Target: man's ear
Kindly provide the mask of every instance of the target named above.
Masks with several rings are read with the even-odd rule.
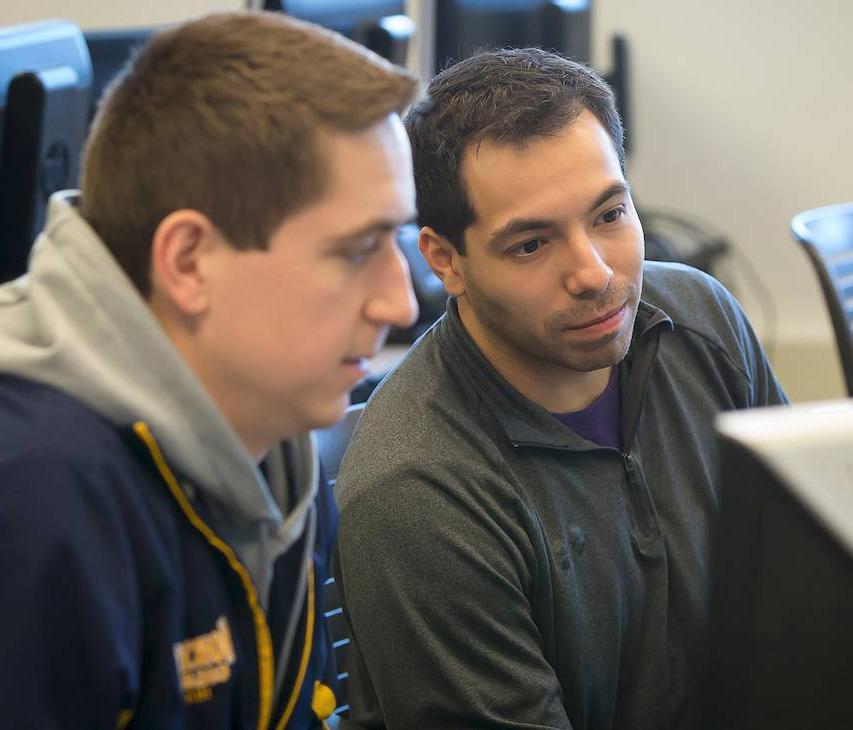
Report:
[[[457,297],[465,293],[465,282],[460,270],[460,255],[454,246],[444,237],[438,234],[431,227],[423,227],[420,232],[418,242],[419,250],[435,274],[441,279],[448,294]]]
[[[181,209],[168,214],[158,225],[153,236],[151,254],[151,272],[152,294],[167,299],[184,315],[192,316],[204,313],[209,303],[206,259],[221,242],[222,236],[208,218],[200,212],[189,209]]]

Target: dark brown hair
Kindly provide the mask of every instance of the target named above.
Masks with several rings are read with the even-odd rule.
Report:
[[[367,128],[393,112],[401,112],[415,94],[416,82],[408,73],[337,34],[279,14],[255,12],[212,15],[164,30],[153,37],[105,93],[84,151],[81,212],[144,296],[149,292],[150,245],[157,226],[169,212],[186,207],[204,213],[235,248],[265,248],[272,233],[286,217],[322,196],[329,175],[322,146],[325,131],[355,132]]]
[[[586,109],[594,114],[607,132],[624,168],[623,129],[612,92],[605,82],[589,68],[554,53],[532,48],[484,52],[453,65],[437,75],[428,87],[427,97],[411,108],[405,120],[413,151],[419,225],[430,227],[450,241],[460,253],[465,254],[464,233],[477,218],[461,177],[462,156],[469,146],[486,140],[521,147],[530,139],[556,134]]]

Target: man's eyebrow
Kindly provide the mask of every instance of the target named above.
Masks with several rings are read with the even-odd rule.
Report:
[[[492,249],[497,249],[505,239],[530,231],[538,231],[550,229],[559,226],[558,220],[550,219],[524,219],[520,218],[511,220],[491,235],[486,246]],[[625,181],[616,181],[610,185],[598,196],[587,212],[592,213],[611,198],[628,192],[629,186]]]
[[[382,233],[394,231],[401,226],[414,222],[414,216],[405,220],[393,219],[384,219],[372,220],[355,230],[336,236],[332,239],[332,243],[343,244],[352,243],[373,233]]]
[[[525,232],[536,230],[550,229],[556,226],[557,222],[551,219],[512,219],[505,225],[496,231],[492,233],[488,241],[487,246],[493,249],[499,248],[502,242],[506,239]]]
[[[623,195],[628,192],[629,187],[626,181],[617,181],[612,184],[601,193],[590,207],[588,211],[590,214],[610,199],[618,195]]]

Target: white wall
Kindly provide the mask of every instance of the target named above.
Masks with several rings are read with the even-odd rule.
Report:
[[[28,22],[50,18],[60,18],[73,21],[84,29],[148,26],[183,20],[207,12],[238,9],[245,6],[244,0],[144,0],[140,2],[129,2],[125,0],[3,0],[0,4],[0,25]]]
[[[832,344],[828,317],[810,266],[790,237],[789,218],[799,210],[853,199],[853,44],[849,43],[853,19],[853,3],[848,0],[716,0],[595,0],[595,64],[609,68],[608,39],[617,31],[629,39],[633,63],[635,151],[628,170],[637,195],[645,205],[677,209],[713,221],[756,268],[772,294],[778,312],[777,367],[785,385],[797,398],[841,395],[841,381]],[[758,329],[766,335],[760,304],[748,279],[738,276],[738,294]]]

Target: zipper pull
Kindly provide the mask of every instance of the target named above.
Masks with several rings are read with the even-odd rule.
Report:
[[[629,453],[623,453],[623,463],[629,482],[632,486],[637,486],[638,480],[638,470],[635,458]]]

